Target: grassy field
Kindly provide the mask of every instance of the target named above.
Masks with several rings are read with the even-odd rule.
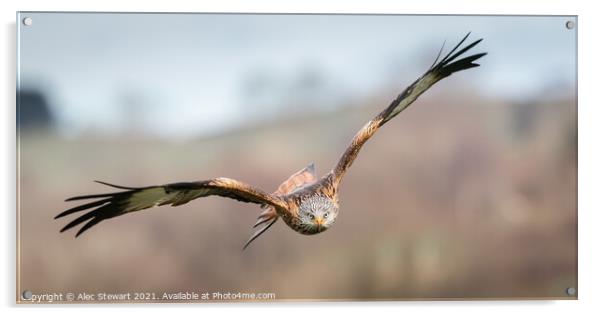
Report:
[[[242,128],[223,135],[177,143],[126,134],[107,139],[91,134],[73,139],[62,138],[50,131],[22,131],[20,141],[20,242],[19,291],[46,292],[158,292],[171,291],[274,292],[277,299],[363,299],[565,297],[565,288],[577,285],[577,257],[576,100],[551,100],[530,104],[513,104],[460,95],[449,98],[434,94],[386,125],[367,143],[343,183],[341,191],[341,212],[334,227],[320,235],[304,236],[291,231],[281,220],[243,252],[242,248],[260,209],[254,205],[214,197],[198,200],[177,208],[166,206],[107,220],[75,240],[74,232],[58,233],[68,220],[53,220],[54,215],[75,204],[63,202],[66,197],[113,190],[92,182],[96,179],[123,185],[139,186],[224,176],[242,180],[271,191],[292,173],[314,161],[320,175],[330,170],[354,133],[383,106],[352,106],[325,114],[290,118]],[[388,104],[386,98],[370,100],[370,104]]]

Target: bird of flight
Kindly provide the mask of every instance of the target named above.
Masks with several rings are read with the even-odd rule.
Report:
[[[230,178],[217,178],[203,181],[175,183],[142,187],[128,187],[97,181],[96,182],[122,190],[118,192],[71,197],[65,201],[86,200],[93,199],[94,201],[71,208],[57,215],[56,219],[78,212],[87,211],[69,223],[60,231],[62,232],[85,222],[77,233],[76,237],[106,219],[162,205],[178,206],[199,198],[213,195],[235,199],[239,201],[261,205],[262,210],[254,226],[256,230],[245,245],[243,249],[268,229],[280,218],[292,229],[302,234],[316,234],[324,231],[332,226],[339,213],[339,190],[342,178],[357,156],[363,144],[382,126],[410,105],[424,92],[437,82],[457,72],[479,66],[475,61],[487,53],[479,53],[465,57],[461,56],[479,43],[482,38],[460,48],[470,34],[469,32],[446,56],[439,60],[443,47],[429,69],[395,98],[389,106],[371,120],[358,131],[334,168],[319,179],[312,164],[295,173],[280,185],[276,191],[270,194],[248,184]]]

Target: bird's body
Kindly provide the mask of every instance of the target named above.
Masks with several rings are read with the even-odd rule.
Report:
[[[478,66],[473,62],[487,53],[476,54],[456,60],[460,56],[482,40],[476,41],[459,50],[458,49],[468,36],[468,35],[438,62],[439,56],[425,74],[408,87],[386,108],[358,131],[337,163],[330,171],[320,178],[316,176],[314,165],[310,165],[292,175],[271,194],[266,193],[259,189],[236,180],[225,178],[218,178],[204,181],[176,183],[164,185],[144,187],[126,187],[99,182],[123,190],[119,192],[74,197],[67,200],[97,199],[96,201],[71,208],[56,216],[58,218],[81,211],[89,211],[65,226],[61,232],[85,222],[87,223],[77,232],[76,237],[93,226],[106,219],[141,210],[164,205],[178,206],[200,197],[215,195],[261,205],[262,209],[257,221],[253,227],[257,229],[245,245],[245,249],[254,240],[267,230],[280,218],[291,228],[297,232],[308,235],[320,233],[331,227],[339,213],[339,188],[343,177],[357,156],[363,144],[375,134],[378,129],[406,108],[435,83],[453,73]]]
[[[324,231],[332,225],[338,214],[339,205],[338,202],[338,193],[327,176],[320,180],[310,184],[301,187],[287,195],[283,196],[289,207],[283,210],[278,214],[290,228],[300,233],[309,235],[318,233]]]

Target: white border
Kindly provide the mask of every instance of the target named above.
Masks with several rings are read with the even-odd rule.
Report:
[[[54,0],[50,1],[0,0],[2,24],[2,43],[1,48],[3,71],[0,87],[4,101],[0,142],[3,150],[2,159],[0,199],[3,203],[2,240],[1,281],[0,294],[3,308],[10,312],[38,312],[43,308],[45,313],[67,315],[85,312],[94,315],[105,314],[107,306],[92,308],[88,306],[68,307],[36,307],[15,305],[15,106],[15,11],[125,11],[172,12],[257,12],[326,13],[404,13],[437,14],[539,14],[578,15],[579,45],[579,224],[579,301],[565,301],[419,302],[327,303],[227,304],[175,305],[178,313],[220,313],[240,312],[263,315],[288,313],[299,314],[313,313],[323,308],[332,313],[340,312],[358,314],[374,313],[433,314],[496,315],[543,313],[547,315],[600,314],[602,301],[598,294],[601,283],[600,272],[602,268],[600,237],[602,206],[598,195],[602,157],[600,149],[601,137],[602,101],[597,97],[594,74],[600,74],[602,54],[599,43],[600,17],[594,1],[498,1],[478,1],[474,0],[397,2],[380,0],[376,1],[253,1],[237,0],[208,2],[179,0],[161,1],[127,1],[123,0],[85,1]],[[174,305],[157,304],[144,307],[146,313],[163,313]],[[120,310],[130,313],[134,312],[130,306],[119,306]]]

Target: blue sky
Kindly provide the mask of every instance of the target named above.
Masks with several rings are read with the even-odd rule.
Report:
[[[568,30],[564,24],[573,17],[493,16],[396,16],[165,14],[117,14],[25,13],[20,17],[33,17],[33,26],[19,26],[19,68],[22,88],[38,88],[47,94],[58,120],[61,134],[72,137],[91,132],[110,135],[132,128],[161,137],[186,138],[226,130],[273,113],[327,110],[388,91],[394,86],[405,87],[427,68],[445,39],[449,48],[468,31],[473,31],[472,38],[485,38],[476,51],[489,51],[478,71],[457,76],[478,88],[479,94],[518,102],[537,98],[551,87],[563,86],[571,89],[575,83],[576,53],[576,29]]]

